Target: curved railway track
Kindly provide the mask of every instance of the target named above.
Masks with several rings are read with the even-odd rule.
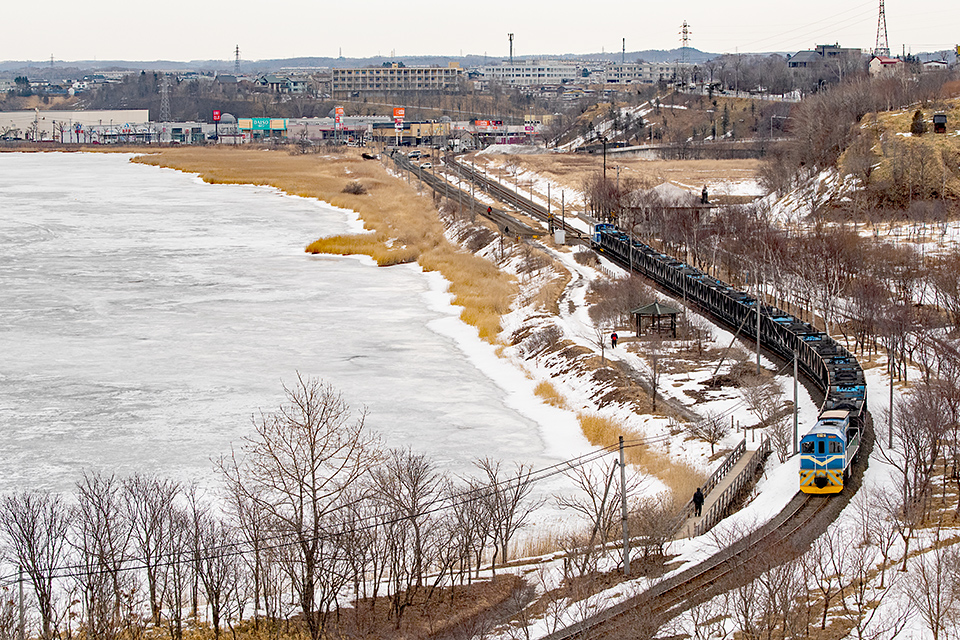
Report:
[[[555,633],[548,635],[545,640],[565,640],[569,638],[625,638],[650,639],[668,621],[692,606],[752,580],[771,568],[799,556],[839,514],[858,487],[873,444],[872,419],[866,410],[860,463],[854,465],[849,484],[850,490],[841,495],[825,496],[798,492],[784,510],[764,526],[727,546],[703,562],[672,577],[642,593]],[[548,222],[551,217],[544,207],[493,180],[469,166],[448,157],[446,163],[495,198],[542,222]],[[584,234],[552,215],[555,228],[564,228],[573,240],[585,241]],[[456,189],[444,180],[432,176],[434,183],[427,183],[436,190]],[[506,212],[496,211],[498,223],[521,224]],[[544,232],[527,227],[534,236]],[[416,170],[416,166],[403,158],[409,167]]]
[[[767,525],[726,547],[699,564],[656,585],[643,593],[546,637],[545,640],[565,640],[575,638],[647,639],[653,637],[663,624],[692,606],[755,578],[768,569],[800,555],[816,535],[810,535],[820,527],[813,526],[819,520],[829,522],[834,516],[835,498],[798,493],[785,509]]]

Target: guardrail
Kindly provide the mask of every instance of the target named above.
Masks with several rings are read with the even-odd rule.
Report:
[[[760,447],[753,453],[745,466],[734,480],[725,488],[723,492],[710,508],[694,526],[693,533],[694,537],[701,535],[713,527],[725,515],[727,509],[743,488],[752,482],[758,466],[771,451],[770,439],[765,436],[761,441]]]
[[[705,498],[710,492],[741,459],[746,450],[746,436],[742,441],[729,453],[721,464],[701,488],[702,492]],[[686,521],[691,517],[694,512],[694,505],[692,497],[678,515],[673,525],[670,537],[674,537]]]

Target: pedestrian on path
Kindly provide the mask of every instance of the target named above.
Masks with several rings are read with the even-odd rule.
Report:
[[[618,339],[618,335],[615,332],[611,334],[611,342],[612,348],[615,348],[617,344]]]
[[[698,487],[693,497],[693,500],[695,508],[695,516],[700,518],[704,499],[704,495],[702,492],[700,487]]]

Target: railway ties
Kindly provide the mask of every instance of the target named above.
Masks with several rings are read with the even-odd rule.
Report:
[[[546,637],[546,640],[564,640],[578,638],[598,638],[647,640],[654,637],[664,624],[693,606],[749,582],[773,567],[800,555],[810,543],[810,526],[832,503],[829,497],[797,493],[786,509],[776,518],[765,526],[728,546],[701,563],[652,587],[643,593]]]
[[[424,171],[400,153],[392,157],[397,167],[403,170],[409,171],[436,193],[441,194],[459,191],[459,196],[473,201],[471,206],[477,207],[476,211],[481,215],[492,221],[503,233],[519,237],[531,237],[543,235],[545,231],[530,226],[519,220],[505,211],[493,207],[489,207],[472,196],[469,192],[465,192],[444,179],[439,177],[428,171]],[[447,194],[447,198],[456,197],[456,192],[452,196]]]
[[[450,156],[446,161],[448,165],[458,170],[462,175],[466,175],[470,180],[476,183],[484,190],[499,200],[514,207],[519,211],[543,222],[550,223],[551,217],[555,228],[562,229],[570,236],[580,241],[584,240],[584,234],[570,225],[543,206],[490,178],[481,172],[466,164],[462,163]]]

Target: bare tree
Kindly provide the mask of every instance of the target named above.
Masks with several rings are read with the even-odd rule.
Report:
[[[69,529],[68,512],[60,496],[38,492],[19,492],[4,497],[0,506],[0,526],[4,539],[3,556],[11,563],[23,568],[30,580],[36,596],[41,620],[41,639],[50,640],[55,634],[58,614],[55,608],[54,580],[56,570],[64,564],[67,556],[67,533]]]
[[[531,500],[530,496],[533,486],[532,468],[524,464],[517,463],[512,473],[508,474],[502,471],[500,461],[494,461],[488,458],[480,459],[476,464],[487,476],[488,484],[484,504],[490,516],[494,554],[491,565],[495,566],[498,553],[503,564],[508,561],[509,543],[520,529],[525,526],[530,515],[542,504],[542,500]]]
[[[588,545],[592,546],[598,540],[602,546],[613,538],[620,516],[621,495],[618,482],[613,481],[618,464],[612,464],[609,471],[600,465],[569,465],[564,474],[573,481],[575,486],[579,491],[574,495],[562,495],[555,498],[557,505],[562,509],[570,510],[586,518],[592,529]],[[632,486],[636,488],[636,482]]]
[[[4,587],[0,589],[0,640],[18,640],[19,636],[19,622],[12,591],[8,587]]]
[[[263,414],[254,422],[255,436],[246,440],[241,460],[235,452],[231,457],[220,459],[219,468],[232,492],[242,495],[266,513],[268,520],[292,545],[296,553],[293,578],[301,612],[312,640],[318,640],[323,634],[335,584],[343,578],[332,567],[321,564],[341,560],[333,551],[335,541],[331,536],[331,515],[340,506],[344,491],[354,485],[376,459],[375,440],[365,432],[363,413],[351,423],[349,408],[339,392],[317,380],[308,380],[299,375],[294,387],[285,387],[286,401],[275,414]]]
[[[955,546],[946,546],[940,543],[939,531],[933,549],[917,556],[913,564],[910,593],[911,599],[930,632],[934,640],[951,637],[948,633],[960,613],[960,585],[953,574],[960,561],[960,555]]]
[[[72,516],[74,527],[74,544],[80,556],[80,568],[77,579],[83,593],[87,632],[101,639],[110,640],[118,637],[122,629],[125,606],[131,594],[133,575],[124,571],[124,564],[129,557],[132,527],[123,503],[122,484],[115,476],[89,475],[85,473],[78,485],[77,503]]]
[[[748,408],[758,419],[758,426],[763,427],[769,424],[776,415],[784,410],[782,402],[782,390],[772,375],[745,375],[740,382],[740,392]]]
[[[390,518],[387,534],[388,554],[391,560],[391,570],[393,611],[398,629],[405,609],[411,604],[418,589],[423,586],[425,572],[430,565],[430,546],[437,521],[432,512],[432,508],[440,498],[440,478],[431,461],[424,454],[414,454],[411,450],[394,450],[390,452],[384,462],[373,470],[373,497],[384,506]]]
[[[724,439],[729,432],[730,428],[724,416],[708,411],[700,421],[688,425],[687,432],[692,436],[710,445],[711,447],[711,455],[715,455],[715,446]]]
[[[656,413],[657,407],[657,399],[660,379],[663,371],[662,361],[666,354],[666,346],[663,337],[658,333],[652,333],[643,340],[639,342],[640,350],[650,368],[649,372],[649,376],[652,392],[652,412]]]
[[[131,520],[132,532],[132,543],[137,556],[143,563],[147,581],[151,618],[155,627],[161,624],[161,598],[158,589],[158,568],[168,551],[169,540],[167,528],[170,522],[169,513],[180,490],[179,485],[174,481],[136,474],[123,482],[125,506]]]
[[[183,629],[186,611],[188,606],[193,578],[193,563],[192,550],[194,546],[192,520],[188,511],[180,507],[174,507],[167,515],[168,521],[165,527],[169,552],[165,562],[161,563],[158,575],[158,590],[161,595],[161,602],[166,613],[167,628],[172,640],[183,640]]]
[[[234,552],[239,539],[235,531],[227,524],[208,514],[203,514],[200,520],[198,541],[196,547],[199,553],[196,564],[207,604],[209,608],[215,639],[220,640],[221,624],[229,608],[234,591],[240,587],[238,580],[239,574],[238,567],[239,561]]]

